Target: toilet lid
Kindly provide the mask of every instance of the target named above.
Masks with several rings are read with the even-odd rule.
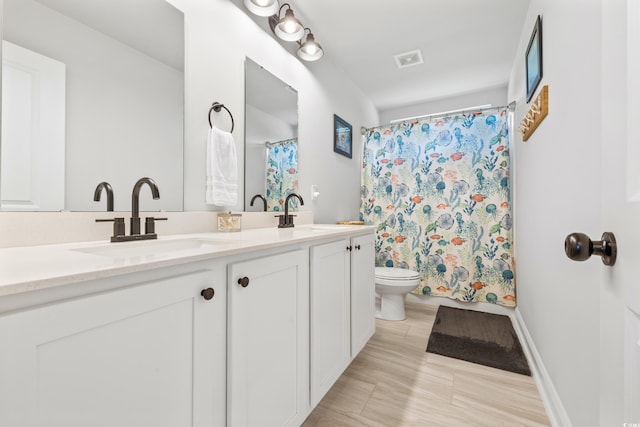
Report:
[[[412,280],[419,279],[419,274],[412,270],[400,268],[380,267],[375,267],[375,276],[379,278],[390,280]]]

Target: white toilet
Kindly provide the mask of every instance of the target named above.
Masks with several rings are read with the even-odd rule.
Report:
[[[405,311],[405,298],[408,292],[412,291],[419,285],[420,281],[419,274],[415,271],[399,268],[375,267],[375,290],[377,294],[376,301],[376,317],[385,320],[403,320],[406,318]]]

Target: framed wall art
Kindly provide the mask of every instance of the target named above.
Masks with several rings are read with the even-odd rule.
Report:
[[[352,159],[352,151],[353,147],[352,136],[352,126],[347,122],[338,116],[334,114],[334,152]]]
[[[542,27],[541,16],[538,14],[536,21],[526,52],[525,58],[526,64],[526,102],[528,103],[531,99],[542,78],[543,72],[542,49]]]

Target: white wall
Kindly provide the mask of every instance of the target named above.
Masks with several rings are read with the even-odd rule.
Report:
[[[454,110],[481,105],[490,104],[494,107],[506,106],[508,104],[507,91],[507,86],[505,85],[451,97],[434,100],[423,103],[419,103],[401,107],[390,109],[380,111],[380,124],[386,124],[394,120],[431,114]],[[365,126],[369,127],[377,125],[378,123]]]
[[[160,189],[161,199],[155,202],[149,197],[141,197],[141,210],[182,210],[182,170],[175,165],[182,165],[183,73],[164,64],[78,22],[30,0],[5,0],[3,14],[12,17],[3,22],[3,38],[14,43],[62,62],[67,66],[66,129],[66,210],[105,210],[105,194],[100,203],[93,202],[93,192],[99,182],[107,180],[114,188],[116,210],[129,210],[131,206],[131,191],[136,181],[143,176],[154,177]]]
[[[517,266],[518,308],[572,424],[576,426],[597,425],[598,413],[599,290],[601,265],[597,260],[581,263],[571,261],[564,255],[563,244],[565,236],[572,232],[583,232],[593,237],[601,236],[599,153],[601,130],[601,3],[605,0],[531,0],[509,84],[508,99],[517,101],[516,120],[518,124],[526,112],[524,54],[537,14],[543,15],[543,77],[541,85],[549,85],[549,115],[525,144],[517,134],[513,146],[515,182],[515,241]]]
[[[303,210],[313,209],[315,222],[333,222],[337,220],[357,218],[359,205],[360,167],[361,147],[357,130],[364,124],[378,123],[378,115],[374,106],[331,62],[330,53],[316,63],[304,64],[285,50],[279,43],[261,29],[241,10],[227,0],[170,0],[185,13],[186,30],[185,181],[185,210],[243,210],[241,193],[237,207],[217,208],[206,205],[204,195],[205,165],[203,156],[208,128],[207,113],[212,101],[223,102],[232,112],[236,121],[235,137],[239,156],[239,170],[243,171],[244,137],[244,61],[247,56],[298,91],[299,101],[299,129],[300,194],[306,201]],[[353,160],[333,153],[333,113],[349,121],[356,131]],[[319,184],[321,196],[315,203],[310,200],[310,184]],[[243,189],[243,178],[240,172],[240,188]],[[222,111],[218,118],[225,121]]]

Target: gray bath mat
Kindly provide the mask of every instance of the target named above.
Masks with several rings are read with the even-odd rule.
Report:
[[[508,316],[487,313],[469,310],[440,306],[429,338],[426,351],[432,353],[463,360],[508,371],[531,376],[531,374],[527,361],[510,319]]]

